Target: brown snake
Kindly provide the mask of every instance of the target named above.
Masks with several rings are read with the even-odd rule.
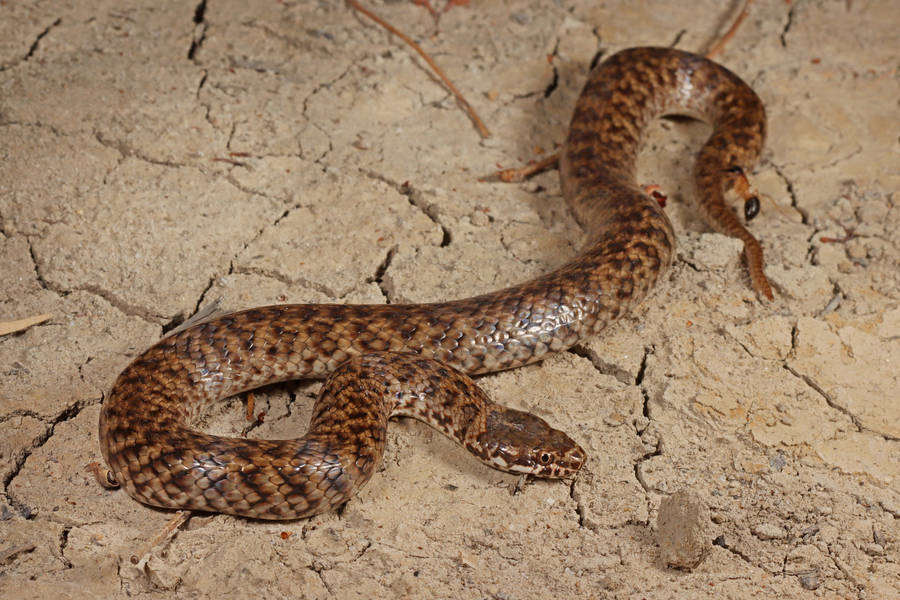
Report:
[[[757,95],[733,73],[705,58],[673,49],[637,48],[619,52],[595,68],[578,100],[560,162],[563,195],[591,239],[577,257],[552,272],[510,288],[467,299],[431,304],[389,305],[287,305],[256,308],[223,316],[188,328],[157,343],[121,372],[100,414],[100,444],[113,478],[135,499],[154,506],[220,512],[265,519],[308,517],[347,501],[372,474],[384,448],[386,421],[393,415],[414,416],[443,431],[493,467],[548,477],[571,477],[586,460],[583,449],[537,417],[492,404],[466,375],[500,371],[537,361],[598,332],[644,297],[671,263],[675,241],[671,224],[659,206],[635,183],[635,161],[642,132],[651,119],[671,113],[697,116],[712,123],[714,131],[700,153],[694,170],[699,203],[706,220],[719,231],[743,239],[753,288],[771,299],[759,245],[724,203],[724,192],[734,185],[734,171],[753,167],[765,139],[765,112]],[[306,437],[294,440],[263,440],[215,437],[190,428],[190,423],[209,402],[266,384],[297,378],[322,378],[328,376]]]

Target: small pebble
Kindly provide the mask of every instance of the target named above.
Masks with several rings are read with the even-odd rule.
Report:
[[[783,452],[779,451],[770,459],[769,463],[769,467],[775,471],[781,471],[785,466],[787,462],[786,458]]]
[[[758,538],[762,540],[779,539],[783,539],[787,537],[787,533],[783,527],[773,524],[767,523],[763,523],[751,527],[751,532]]]
[[[531,18],[527,13],[521,12],[514,12],[510,14],[510,18],[517,22],[518,24],[525,25],[531,22]]]
[[[820,584],[820,580],[818,572],[805,573],[798,576],[801,586],[806,589],[810,590],[814,590],[818,588]]]
[[[699,565],[710,548],[709,531],[710,516],[708,507],[696,493],[685,490],[681,490],[662,500],[660,504],[657,523],[658,527],[658,539],[662,559],[665,564],[675,568],[691,570]]]
[[[470,220],[473,226],[482,226],[486,225],[490,223],[490,218],[484,211],[476,209],[470,215]]]

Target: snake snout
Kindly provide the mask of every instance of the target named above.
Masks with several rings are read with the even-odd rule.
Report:
[[[579,445],[569,438],[570,447],[565,451],[561,452],[556,462],[556,470],[553,476],[555,478],[565,479],[573,477],[579,471],[586,461],[587,457],[587,452]]]
[[[587,458],[587,454],[582,447],[562,432],[554,431],[556,439],[550,440],[554,443],[546,443],[541,449],[535,449],[539,452],[538,456],[539,470],[535,475],[543,478],[564,479],[572,478],[580,470]]]

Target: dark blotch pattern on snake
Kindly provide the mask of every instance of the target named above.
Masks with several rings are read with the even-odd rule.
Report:
[[[316,514],[347,501],[372,474],[383,452],[386,422],[393,415],[412,416],[432,424],[492,467],[549,477],[571,477],[586,460],[583,449],[535,416],[491,403],[467,376],[513,368],[540,360],[598,332],[646,296],[671,263],[675,242],[671,224],[659,206],[635,183],[635,160],[643,130],[651,119],[667,114],[690,114],[711,122],[714,131],[701,151],[694,170],[700,210],[714,229],[743,239],[753,288],[770,298],[759,245],[724,203],[729,168],[751,169],[763,146],[766,114],[756,94],[733,73],[702,57],[672,49],[636,48],[619,52],[595,68],[578,100],[560,163],[563,196],[591,239],[579,255],[552,272],[510,288],[467,299],[431,304],[393,305],[290,305],[255,308],[227,315],[188,328],[155,344],[122,372],[104,404],[100,420],[101,449],[114,477],[133,498],[152,506],[220,512],[265,519],[298,518]],[[290,379],[330,377],[316,405],[308,434],[296,440],[262,440],[215,437],[189,427],[205,404],[259,386]]]

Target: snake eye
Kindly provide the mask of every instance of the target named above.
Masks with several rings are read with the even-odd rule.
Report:
[[[759,213],[760,209],[760,202],[757,196],[752,196],[747,198],[744,206],[745,220],[748,221],[752,220]]]
[[[545,452],[540,455],[540,462],[545,465],[549,463],[551,459],[551,457],[549,453]]]

